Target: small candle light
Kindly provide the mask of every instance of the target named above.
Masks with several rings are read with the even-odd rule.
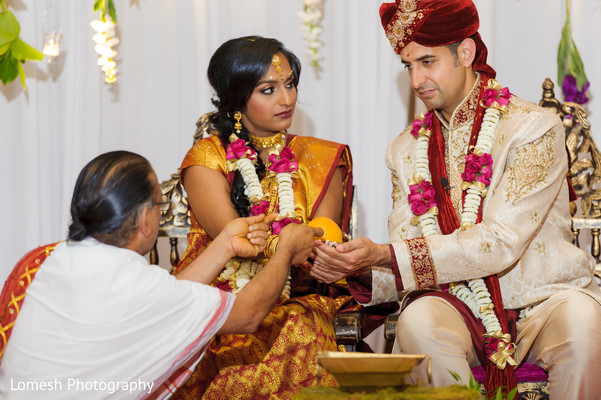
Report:
[[[53,32],[44,34],[44,43],[42,53],[46,55],[50,59],[56,57],[60,54],[60,45],[59,38],[60,40],[59,34]]]

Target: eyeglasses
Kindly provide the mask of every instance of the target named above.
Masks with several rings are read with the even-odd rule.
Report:
[[[171,204],[171,201],[166,201],[154,202],[153,200],[152,204],[153,206],[158,205],[162,210],[162,208]]]

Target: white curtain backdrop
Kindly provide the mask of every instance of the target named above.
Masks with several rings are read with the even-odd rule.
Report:
[[[42,16],[48,4],[56,5],[62,36],[62,55],[51,63],[25,63],[28,91],[22,91],[18,80],[0,88],[0,167],[2,172],[0,204],[2,223],[0,242],[0,283],[4,280],[18,259],[33,246],[65,239],[69,220],[70,197],[77,175],[86,162],[102,152],[119,149],[133,150],[149,158],[161,181],[176,170],[191,143],[195,120],[203,113],[212,110],[211,91],[206,79],[207,60],[216,48],[228,38],[254,34],[278,38],[301,58],[304,68],[301,75],[299,103],[291,132],[324,138],[349,144],[354,157],[355,183],[358,189],[360,234],[385,243],[387,215],[391,207],[389,174],[383,160],[386,144],[408,124],[411,98],[407,75],[382,32],[378,12],[381,0],[324,0],[322,64],[318,71],[310,67],[304,48],[298,13],[304,0],[115,0],[118,17],[118,83],[106,86],[96,61],[90,23],[98,14],[92,12],[93,0],[6,0],[21,24],[21,38],[40,49],[42,45]],[[521,97],[537,103],[540,98],[541,84],[546,76],[556,80],[556,52],[565,15],[563,0],[475,0],[481,15],[480,31],[489,49],[489,62],[497,69],[499,81]],[[588,104],[593,131],[601,145],[601,140],[601,60],[601,5],[599,0],[572,0],[572,30],[591,84],[592,101]]]

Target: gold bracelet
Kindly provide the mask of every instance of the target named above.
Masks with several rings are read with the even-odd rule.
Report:
[[[264,257],[268,259],[272,257],[275,253],[276,252],[279,241],[279,236],[277,235],[270,235],[270,236],[267,241],[267,245],[264,251]]]

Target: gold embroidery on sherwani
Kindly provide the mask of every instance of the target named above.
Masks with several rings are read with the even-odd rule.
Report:
[[[403,225],[399,230],[399,235],[400,239],[405,240],[408,238],[409,234],[409,227],[405,225]]]
[[[371,267],[372,277],[372,296],[371,301],[366,305],[372,305],[399,300],[398,293],[396,290],[395,279],[391,269],[380,267]]]
[[[503,132],[498,135],[497,142],[499,146],[503,146],[505,140],[506,134],[507,133]]]
[[[402,200],[404,196],[402,191],[400,188],[400,182],[398,177],[396,174],[392,174],[392,181],[393,191],[392,193],[393,207],[397,207]]]
[[[537,225],[539,223],[540,219],[540,218],[537,211],[533,211],[531,214],[531,221],[532,225]]]
[[[413,160],[412,155],[409,151],[405,156],[402,157],[403,164],[404,162],[405,167],[410,168],[413,166]]]
[[[411,266],[416,284],[418,290],[435,286],[437,285],[437,280],[436,271],[427,240],[423,236],[411,239],[405,240],[411,259]]]
[[[534,242],[534,244],[533,249],[539,253],[544,256],[547,256],[546,247],[546,245],[543,241],[539,240],[538,240]]]
[[[507,197],[506,201],[515,204],[520,198],[529,194],[546,181],[549,170],[555,160],[555,156],[553,151],[554,137],[553,132],[548,132],[542,137],[534,142],[515,149],[510,156],[511,164],[507,170],[509,183],[507,190]]]
[[[488,241],[483,241],[481,244],[480,248],[480,252],[483,253],[491,253],[492,244]]]

